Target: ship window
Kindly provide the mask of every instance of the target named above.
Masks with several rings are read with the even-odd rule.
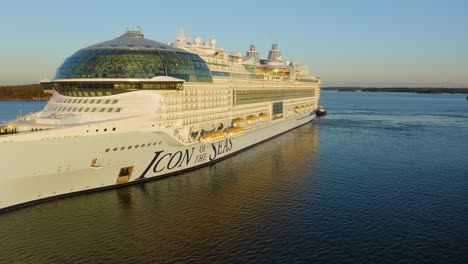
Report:
[[[82,102],[85,104],[87,104],[88,100],[87,99]]]
[[[145,144],[142,144],[141,147],[145,147]]]
[[[92,112],[95,112],[96,110],[96,108],[94,108],[93,107]]]
[[[85,91],[84,93],[83,91],[83,95],[86,97],[90,96],[89,95],[89,93]]]
[[[73,112],[75,112],[77,108],[76,106],[74,109],[73,107]]]
[[[114,152],[118,150],[118,148],[114,148],[113,150]]]
[[[78,96],[82,97],[83,95],[84,94],[80,91],[76,92],[78,93]]]
[[[114,112],[120,112],[121,110],[121,108],[116,108],[116,111]]]
[[[139,145],[135,145],[135,148],[139,148]]]
[[[128,149],[132,149],[132,146],[128,146]]]
[[[75,99],[74,98],[73,103],[76,103],[77,99]]]
[[[108,147],[105,151],[105,152],[109,152],[110,150]]]
[[[93,104],[95,100],[94,99],[90,101],[90,104]]]
[[[283,112],[283,102],[275,102],[277,103],[273,103],[273,115],[280,114],[284,113]]]
[[[111,130],[115,131],[117,129],[115,127]]]
[[[97,100],[97,102],[95,103],[100,104],[102,100]]]
[[[69,111],[73,108],[71,107],[70,107],[66,110]]]
[[[110,108],[106,111],[108,112],[112,112],[113,108]]]
[[[125,147],[121,147],[121,150],[125,150]]]
[[[98,91],[97,94],[99,96],[103,96],[103,95],[102,91]]]
[[[116,104],[118,101],[119,100],[113,100],[112,104]]]
[[[90,96],[94,96],[92,97],[96,96],[96,93],[92,91],[91,93],[90,91]]]
[[[86,107],[85,112],[88,112],[90,109],[91,108],[87,108]]]
[[[81,106],[79,109],[79,112],[82,112],[83,108]]]
[[[100,111],[100,112],[104,112],[105,110],[105,108],[101,108]]]
[[[78,104],[82,102],[82,99],[81,99],[77,101]]]
[[[110,100],[105,100],[105,104],[109,104]]]

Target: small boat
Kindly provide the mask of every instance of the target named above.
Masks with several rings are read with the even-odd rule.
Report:
[[[233,120],[232,123],[233,126],[239,126],[244,125],[246,121],[244,121],[246,120],[241,118],[237,118]]]
[[[260,119],[263,120],[268,118],[269,117],[268,114],[264,113],[260,113],[259,116]]]
[[[226,128],[226,133],[228,137],[234,137],[242,135],[244,132],[244,128],[240,127],[232,127],[227,129]]]
[[[253,115],[249,115],[247,118],[247,122],[250,124],[255,123],[258,119],[258,117]]]
[[[304,107],[302,106],[296,106],[294,109],[296,113],[298,113],[304,110]]]
[[[212,131],[214,132],[209,132],[204,134],[200,136],[200,141],[204,143],[213,142],[215,142],[221,140],[225,137],[225,131]]]
[[[323,116],[327,114],[327,112],[324,108],[323,106],[319,106],[316,111],[316,116]]]

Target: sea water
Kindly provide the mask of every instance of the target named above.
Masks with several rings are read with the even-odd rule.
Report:
[[[183,263],[187,262],[202,263],[468,263],[468,103],[462,94],[366,93],[352,93],[323,91],[321,102],[329,112],[326,116],[216,164],[176,176],[119,189],[76,196],[0,214],[0,263]],[[24,114],[41,108],[45,102],[0,102],[0,120],[8,120],[18,115],[20,108]]]

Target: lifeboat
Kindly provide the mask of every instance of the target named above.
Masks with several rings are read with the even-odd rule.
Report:
[[[300,106],[296,106],[294,109],[296,113],[303,111],[304,107]]]
[[[233,120],[232,123],[233,126],[239,126],[244,125],[246,121],[244,121],[246,120],[241,118],[237,118]]]
[[[266,119],[269,117],[268,114],[264,113],[260,113],[259,116],[259,117],[261,120]]]
[[[221,140],[225,137],[226,134],[225,131],[212,131],[214,132],[209,132],[204,134],[200,136],[200,141],[203,142],[215,142]]]
[[[254,115],[249,115],[247,118],[247,122],[249,123],[253,123],[257,121],[258,119],[258,117]]]
[[[244,132],[244,128],[240,127],[232,127],[227,129],[226,128],[226,133],[228,137],[234,137],[242,135]]]

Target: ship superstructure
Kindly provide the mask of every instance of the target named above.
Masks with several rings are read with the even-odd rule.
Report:
[[[283,60],[278,45],[273,44],[267,60],[261,60],[254,44],[245,55],[226,52],[218,47],[215,38],[203,43],[200,37],[192,38],[182,31],[178,34],[175,42],[166,44],[146,39],[140,30],[127,32],[118,38],[81,49],[65,60],[58,70],[53,80],[40,82],[45,89],[53,91],[54,95],[42,111],[22,116],[3,125],[0,129],[0,165],[5,173],[0,176],[0,210],[79,192],[115,187],[170,175],[209,164],[234,154],[246,148],[313,120],[320,94],[320,79],[309,75],[304,66]]]

